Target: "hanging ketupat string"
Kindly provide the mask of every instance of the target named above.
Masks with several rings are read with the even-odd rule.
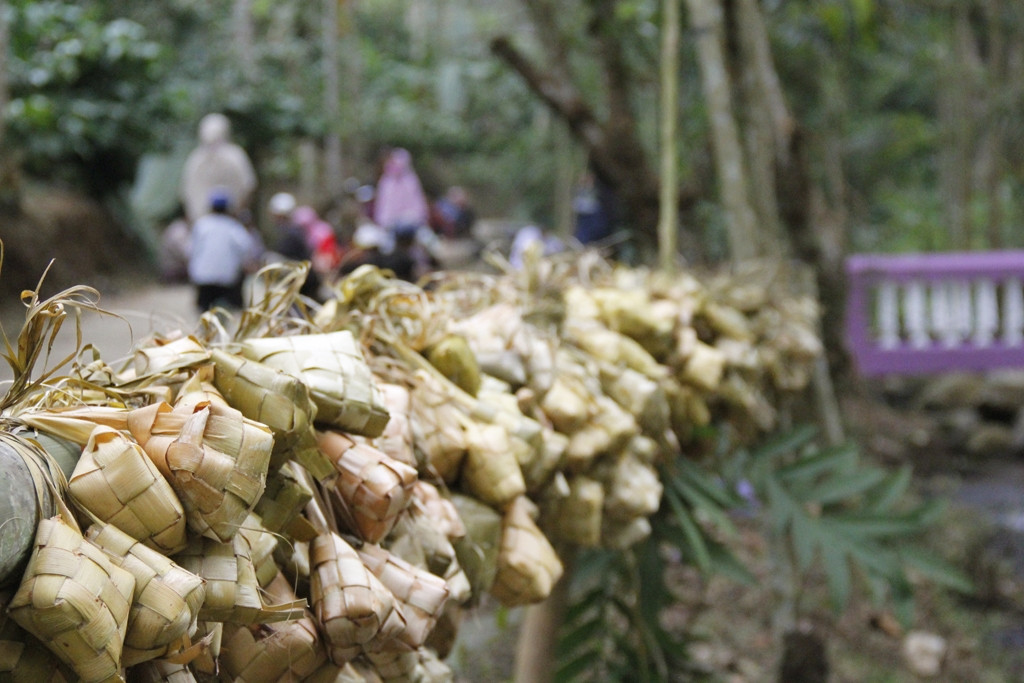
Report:
[[[610,265],[587,253],[572,258],[528,259],[528,271],[492,275],[440,273],[423,289],[366,266],[337,283],[336,296],[320,308],[296,304],[298,275],[276,266],[260,274],[263,297],[234,324],[207,314],[194,335],[172,334],[140,342],[125,367],[111,369],[94,353],[65,377],[31,375],[51,326],[64,315],[58,301],[42,306],[33,298],[17,351],[7,347],[16,380],[4,401],[0,453],[13,450],[38,473],[38,535],[12,554],[34,552],[28,571],[14,570],[11,615],[35,635],[4,622],[0,639],[25,645],[9,661],[0,657],[0,673],[44,665],[34,653],[47,646],[84,679],[208,680],[218,668],[234,680],[449,680],[444,663],[464,612],[489,595],[509,607],[543,601],[564,572],[559,553],[576,546],[624,548],[646,537],[661,498],[658,464],[702,454],[701,428],[713,421],[748,439],[772,427],[778,398],[802,389],[819,352],[814,303],[789,293],[778,265],[708,280],[687,273],[672,278]],[[54,581],[53,553],[90,557],[90,589],[110,597],[103,651],[47,630],[33,593]],[[17,436],[29,428],[77,443],[82,455],[67,491],[37,444]],[[72,590],[83,568],[65,567],[59,580]],[[47,495],[71,506],[61,519]],[[96,522],[85,536],[75,529]]]

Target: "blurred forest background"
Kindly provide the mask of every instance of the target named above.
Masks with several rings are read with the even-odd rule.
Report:
[[[652,247],[659,161],[659,79],[664,3],[654,0],[407,0],[341,1],[194,0],[35,2],[0,2],[0,107],[3,111],[2,234],[9,236],[3,286],[16,291],[33,282],[60,244],[87,242],[93,255],[73,251],[80,264],[100,271],[140,262],[138,248],[124,255],[126,241],[90,236],[94,224],[111,223],[151,253],[159,231],[174,212],[179,169],[203,114],[223,110],[233,121],[235,137],[256,160],[261,199],[283,186],[321,204],[337,194],[348,176],[372,183],[381,149],[396,144],[410,149],[429,193],[457,183],[469,188],[480,215],[530,220],[561,232],[570,228],[572,187],[589,162],[621,200],[621,226],[635,230],[640,251]],[[692,262],[721,260],[744,245],[756,245],[750,255],[792,253],[829,267],[849,251],[929,250],[1021,246],[1024,120],[1024,4],[1008,0],[685,0],[680,15],[677,157],[681,251]],[[80,277],[73,263],[55,267],[55,280]]]

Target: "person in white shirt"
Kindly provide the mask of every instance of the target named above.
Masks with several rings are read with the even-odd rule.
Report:
[[[232,205],[231,194],[221,188],[210,193],[210,212],[197,219],[192,227],[188,271],[190,281],[197,287],[197,306],[201,312],[218,305],[237,309],[243,306],[242,286],[246,273],[259,260],[259,243],[247,229],[230,213]]]

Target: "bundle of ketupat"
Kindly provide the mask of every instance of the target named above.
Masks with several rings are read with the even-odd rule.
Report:
[[[685,275],[674,279],[582,260],[535,264],[536,273],[437,278],[429,291],[367,268],[338,284],[338,297],[313,314],[281,297],[238,328],[252,335],[228,339],[223,325],[205,324],[204,332],[149,340],[135,350],[132,367],[117,371],[94,356],[73,381],[19,384],[17,401],[8,401],[11,424],[65,436],[85,446],[67,497],[96,541],[64,539],[118,577],[118,563],[134,568],[112,600],[105,628],[115,632],[102,655],[83,646],[67,650],[28,616],[25,594],[39,582],[38,563],[24,575],[12,615],[19,614],[41,639],[7,628],[3,637],[26,639],[20,655],[0,664],[41,670],[42,680],[61,680],[59,670],[33,656],[31,646],[51,648],[73,669],[144,680],[211,680],[219,672],[240,681],[445,680],[451,676],[441,660],[453,648],[462,614],[489,594],[509,607],[543,601],[564,572],[559,550],[576,547],[625,548],[645,538],[661,501],[660,468],[698,444],[694,430],[713,421],[729,421],[744,436],[773,427],[775,397],[804,388],[819,350],[814,305],[776,286],[779,276],[747,272],[739,289]],[[51,482],[39,494],[64,498],[58,476],[45,464]]]

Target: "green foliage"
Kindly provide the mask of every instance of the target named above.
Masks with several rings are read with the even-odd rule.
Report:
[[[53,2],[18,2],[9,6],[11,45],[9,66],[11,97],[5,116],[12,142],[23,157],[26,170],[47,176],[59,171],[69,180],[87,183],[92,190],[102,191],[131,177],[136,157],[151,143],[161,108],[160,95],[154,89],[163,52],[158,44],[148,39],[144,27],[127,19],[103,20],[96,8],[88,4]]]
[[[603,549],[587,551],[577,558],[570,588],[573,602],[566,615],[558,641],[558,663],[553,680],[557,683],[592,681],[647,683],[676,680],[685,673],[695,673],[688,660],[685,640],[661,626],[661,613],[672,601],[672,595],[664,580],[665,561],[658,541],[649,539],[626,553]]]
[[[768,537],[784,549],[785,568],[799,589],[813,568],[820,567],[826,579],[833,609],[841,612],[850,600],[855,578],[862,577],[873,598],[879,602],[888,599],[900,619],[909,624],[913,614],[912,586],[907,571],[911,569],[940,584],[958,591],[971,591],[970,583],[959,571],[922,550],[916,543],[940,518],[943,506],[937,499],[918,504],[908,503],[911,472],[908,466],[894,472],[863,462],[853,444],[821,449],[814,443],[815,429],[804,426],[771,440],[751,453],[741,453],[742,467],[763,506]]]
[[[569,608],[558,643],[559,663],[555,678],[556,682],[587,681],[660,682],[674,680],[699,680],[698,672],[687,660],[688,635],[667,629],[662,619],[665,609],[677,601],[665,579],[668,563],[681,560],[693,564],[706,575],[719,574],[745,584],[753,584],[754,578],[725,545],[737,532],[728,512],[741,504],[743,500],[697,464],[682,458],[661,468],[661,479],[665,487],[663,504],[652,521],[652,534],[647,540],[625,551],[602,549],[583,552],[574,563]]]

